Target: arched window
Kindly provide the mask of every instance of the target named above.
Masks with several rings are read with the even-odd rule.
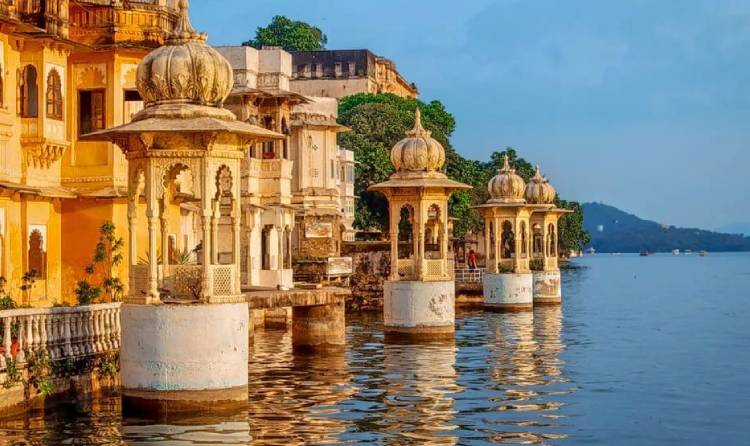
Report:
[[[47,80],[46,105],[46,114],[48,118],[58,120],[63,120],[63,101],[61,79],[59,74],[56,69],[52,69],[49,74]]]
[[[27,65],[22,69],[19,86],[19,92],[20,112],[21,116],[27,118],[38,117],[38,97],[37,70],[33,65]]]
[[[29,236],[28,265],[28,272],[36,271],[36,278],[45,279],[46,277],[46,253],[44,245],[44,235],[40,229],[33,229]]]
[[[261,270],[271,270],[271,257],[270,253],[271,241],[271,231],[274,227],[271,225],[266,225],[263,229],[261,235],[261,263],[262,261]]]
[[[538,224],[533,224],[533,233],[532,252],[536,258],[542,255],[544,248],[544,242],[542,232],[542,226]]]

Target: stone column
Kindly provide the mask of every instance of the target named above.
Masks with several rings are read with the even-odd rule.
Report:
[[[485,259],[485,268],[487,272],[491,272],[490,255],[491,257],[491,230],[490,232],[491,221],[489,218],[485,218],[484,223],[484,233],[485,241],[484,239]]]
[[[138,196],[133,196],[128,203],[128,225],[129,237],[128,241],[129,253],[129,266],[137,265],[137,213],[137,202]],[[131,277],[133,273],[131,270]]]
[[[501,236],[500,219],[496,217],[494,219],[494,259],[492,267],[491,272],[495,273],[499,273],[498,265],[500,261],[501,257]]]
[[[395,281],[399,280],[398,267],[398,242],[399,234],[398,219],[391,218],[390,232],[391,242],[391,263],[390,280]],[[391,205],[391,214],[394,211],[395,207]]]
[[[521,252],[522,236],[520,232],[520,221],[517,217],[514,221],[514,226],[513,230],[514,238],[513,250],[515,255],[513,261],[514,268],[514,272],[518,272],[521,271]]]
[[[292,326],[293,344],[295,349],[332,349],[345,348],[345,310],[344,301],[340,302],[333,304],[293,308]]]
[[[218,230],[219,220],[221,216],[220,211],[220,200],[215,200],[213,207],[211,222],[211,260],[212,264],[218,264]]]
[[[148,228],[149,250],[149,267],[148,282],[149,298],[147,303],[158,303],[160,299],[158,288],[158,258],[157,254],[158,248],[157,239],[158,235],[159,209],[156,181],[159,179],[154,179],[153,175],[149,175],[147,189],[147,208]]]
[[[202,293],[205,301],[208,302],[212,294],[211,273],[211,225],[211,212],[204,210],[204,214],[202,218],[203,239],[201,255],[202,255],[203,278]]]
[[[241,245],[240,247],[241,230],[239,212],[236,205],[232,217],[232,221],[233,235],[232,239],[233,243],[233,263],[236,269],[235,282],[234,286],[235,288],[235,293],[238,294],[241,292]],[[233,203],[240,201],[238,200],[233,200]]]
[[[169,263],[169,244],[168,229],[167,204],[165,199],[164,201],[162,213],[160,220],[161,226],[161,250],[163,270],[162,271],[162,278],[165,279],[168,272],[167,271]]]

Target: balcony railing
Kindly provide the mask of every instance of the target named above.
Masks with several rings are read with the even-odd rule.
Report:
[[[118,350],[120,346],[120,303],[107,303],[88,306],[6,310],[0,311],[0,372],[5,371],[9,364],[13,363],[20,367],[24,367],[28,358],[37,352],[45,351],[53,361],[80,358]]]
[[[484,269],[476,268],[472,269],[466,268],[455,268],[454,273],[455,283],[481,283],[484,271]]]

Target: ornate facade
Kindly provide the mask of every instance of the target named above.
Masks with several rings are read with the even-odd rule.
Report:
[[[141,97],[136,90],[136,65],[149,50],[163,43],[164,33],[172,29],[177,19],[174,5],[162,0],[131,2],[127,5],[117,2],[53,0],[44,2],[6,1],[0,2],[0,275],[9,281],[6,289],[17,290],[23,283],[23,276],[34,270],[37,274],[30,291],[18,295],[23,305],[45,306],[72,299],[76,281],[82,278],[98,238],[98,229],[104,221],[115,221],[121,235],[127,230],[127,171],[125,157],[109,143],[80,141],[80,135],[126,122],[142,107]]]

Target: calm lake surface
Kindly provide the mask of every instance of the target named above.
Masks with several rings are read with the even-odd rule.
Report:
[[[50,414],[38,413],[16,420],[0,422],[0,444],[166,444],[172,445],[323,444],[449,444],[650,445],[750,445],[750,254],[711,254],[706,257],[659,255],[649,257],[597,255],[573,261],[579,268],[563,272],[563,308],[542,308],[523,314],[462,313],[458,316],[455,342],[419,345],[385,345],[379,316],[349,316],[347,351],[327,356],[294,355],[289,332],[268,330],[257,333],[250,363],[250,402],[246,411],[221,417],[199,417],[167,423],[121,416],[118,396],[64,406]]]

